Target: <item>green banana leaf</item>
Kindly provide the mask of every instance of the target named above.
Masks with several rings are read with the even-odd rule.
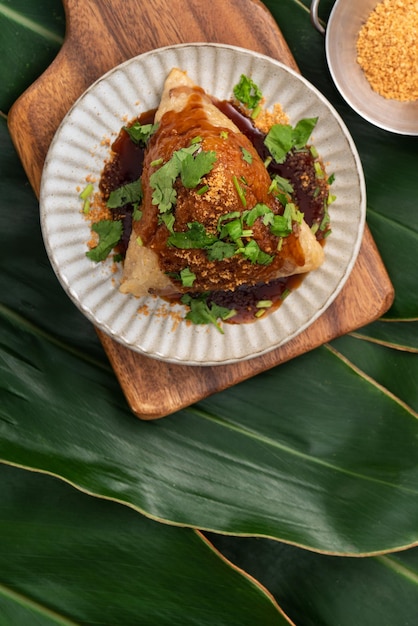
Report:
[[[363,626],[390,626],[399,625],[408,626],[415,624],[417,612],[418,549],[368,558],[342,558],[317,554],[281,543],[251,538],[240,539],[209,536],[213,543],[230,560],[251,574],[261,582],[266,582],[283,609],[294,622],[306,626],[351,626],[359,624]]]
[[[307,1],[271,0],[265,2],[282,29],[303,74],[326,95],[343,116],[357,144],[365,170],[368,198],[368,222],[396,290],[395,302],[384,319],[156,423],[141,423],[130,413],[93,328],[66,298],[50,267],[41,239],[37,202],[21,168],[7,133],[7,112],[13,102],[53,59],[64,38],[64,16],[60,0],[42,0],[35,5],[27,0],[0,1],[0,146],[0,458],[4,463],[51,474],[98,498],[91,499],[49,478],[4,467],[2,494],[9,494],[9,518],[0,515],[4,537],[17,544],[23,541],[31,515],[26,497],[31,484],[52,519],[62,511],[89,512],[82,522],[69,513],[66,530],[82,544],[91,541],[96,554],[102,545],[88,530],[101,525],[103,506],[122,532],[128,529],[126,518],[141,528],[136,538],[138,551],[150,550],[150,542],[164,551],[165,574],[175,580],[180,564],[201,584],[188,589],[187,609],[180,597],[170,607],[183,623],[243,623],[237,590],[252,589],[245,607],[250,616],[266,610],[265,623],[287,623],[266,594],[243,579],[209,549],[192,527],[213,531],[208,537],[221,552],[264,585],[297,626],[315,624],[410,625],[418,611],[416,550],[357,558],[340,555],[372,555],[415,546],[418,534],[417,495],[417,338],[418,304],[416,271],[418,219],[416,210],[418,151],[416,138],[394,136],[364,122],[342,102],[327,72],[323,37],[311,27]],[[48,597],[28,594],[24,585],[41,577],[35,564],[43,559],[43,548],[33,534],[27,545],[31,558],[12,582],[10,543],[1,568],[0,583],[10,591],[0,593],[0,614],[8,616],[8,624],[92,623],[87,600],[96,607],[95,623],[140,623],[133,618],[116,620],[105,614],[110,587],[96,587],[97,596],[87,594],[55,566],[51,583],[60,578],[63,603],[70,593],[79,600],[80,614],[66,613]],[[191,613],[190,607],[206,606],[207,585],[215,593],[217,583],[229,595],[233,616],[224,621],[226,607],[220,598],[210,614]],[[149,611],[164,608],[156,598],[151,563],[142,590]],[[133,588],[120,597],[130,611],[137,605]],[[118,596],[121,571],[116,552],[108,560],[119,573],[113,592]],[[325,21],[333,2],[323,0],[320,9]],[[68,557],[65,544],[55,553]],[[27,520],[14,530],[14,519]]]
[[[129,414],[112,375],[55,344],[16,317],[4,320],[0,369],[7,412],[1,425],[0,459],[60,476],[87,492],[126,503],[150,517],[173,523],[233,534],[253,534],[275,538],[313,549],[342,554],[372,553],[405,547],[416,541],[418,510],[418,422],[414,412],[351,363],[336,347],[325,347],[199,403],[170,418],[153,423],[139,422]],[[320,407],[320,412],[301,411],[301,407]],[[297,382],[301,367],[307,384]],[[387,349],[370,344],[372,351]],[[288,393],[296,383],[297,393]]]
[[[4,611],[8,610],[13,626],[33,624],[34,616],[38,615],[41,624],[128,624],[180,626],[206,624],[251,626],[255,624],[281,626],[289,623],[270,595],[253,580],[223,561],[197,531],[181,528],[170,528],[148,520],[126,508],[80,494],[64,483],[2,465],[0,472],[3,487],[0,505],[0,620],[3,625]],[[19,616],[19,608],[31,613]]]

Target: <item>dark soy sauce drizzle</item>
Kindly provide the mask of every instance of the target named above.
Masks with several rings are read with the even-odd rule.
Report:
[[[317,183],[314,166],[314,158],[308,149],[290,153],[283,164],[278,164],[272,161],[268,167],[270,175],[276,174],[289,180],[294,188],[294,198],[306,221],[309,225],[322,220],[324,213],[324,203],[327,197],[327,191],[325,187],[318,192]],[[212,302],[236,311],[236,315],[228,320],[228,323],[245,323],[254,321],[256,315],[263,311],[256,305],[264,300],[270,303],[269,312],[279,307],[285,296],[301,284],[304,274],[274,280],[267,284],[263,283],[253,286],[241,286],[233,291],[214,291],[208,297],[208,305]],[[106,201],[111,191],[125,184],[136,181],[141,175],[145,148],[131,140],[128,133],[122,129],[112,145],[112,159],[105,165],[99,185],[104,200]],[[271,156],[264,144],[265,134],[256,128],[250,119],[242,113],[231,102],[212,99],[215,105],[236,124],[240,131],[250,139],[263,161]],[[116,251],[124,257],[128,246],[132,223],[132,207],[128,205],[114,211],[114,219],[123,220],[123,234]],[[143,125],[154,122],[155,109],[142,114],[131,123],[138,121]],[[301,186],[301,175],[309,177],[309,185]],[[318,240],[322,240],[322,233],[318,230],[317,235]]]

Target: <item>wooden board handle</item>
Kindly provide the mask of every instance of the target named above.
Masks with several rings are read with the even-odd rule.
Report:
[[[30,181],[38,198],[43,164],[51,141],[61,120],[74,102],[93,82],[106,72],[129,58],[156,48],[180,43],[205,42],[225,43],[245,47],[273,57],[297,70],[297,65],[275,21],[264,5],[257,0],[174,0],[152,0],[139,3],[135,0],[63,0],[66,16],[66,35],[64,43],[56,58],[46,71],[21,97],[11,109],[8,120],[10,131]],[[27,146],[27,136],[36,138],[36,144]]]

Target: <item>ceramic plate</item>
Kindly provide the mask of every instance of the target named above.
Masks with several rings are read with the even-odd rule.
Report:
[[[354,265],[361,243],[365,219],[365,188],[361,164],[354,144],[343,122],[327,100],[309,83],[284,65],[266,56],[237,47],[213,44],[185,44],[155,50],[136,57],[113,69],[92,85],[78,100],[65,117],[50,146],[43,172],[40,197],[41,222],[45,244],[54,270],[67,293],[84,314],[100,329],[129,348],[149,356],[171,362],[198,365],[226,364],[261,355],[286,343],[313,323],[329,306],[340,292]],[[86,184],[87,175],[98,182],[109,148],[106,140],[115,138],[123,124],[140,113],[157,107],[166,75],[174,67],[184,68],[195,82],[220,99],[228,99],[241,74],[249,75],[262,90],[268,108],[279,101],[293,125],[303,117],[319,117],[312,139],[327,166],[327,172],[336,174],[332,192],[338,198],[330,207],[332,233],[325,246],[326,260],[320,268],[307,276],[300,287],[288,297],[277,311],[253,323],[241,325],[223,324],[224,335],[212,326],[196,326],[177,319],[179,311],[184,316],[184,307],[168,307],[160,298],[152,297],[138,299],[118,292],[119,276],[112,271],[112,263],[93,264],[85,255],[90,234],[88,222],[82,216],[79,192]]]

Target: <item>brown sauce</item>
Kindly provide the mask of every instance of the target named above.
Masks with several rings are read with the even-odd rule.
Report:
[[[315,159],[309,149],[289,153],[282,165],[272,161],[267,169],[270,175],[278,175],[289,180],[294,187],[296,204],[303,214],[306,222],[310,226],[317,221],[321,221],[324,213],[324,202],[327,198],[328,193],[325,186],[319,189],[314,166]],[[264,161],[271,155],[264,144],[265,134],[254,126],[251,120],[241,112],[229,101],[214,101],[217,107],[234,122],[241,132],[248,137],[256,149],[262,160]]]
[[[307,148],[301,151],[291,151],[283,164],[271,162],[268,169],[270,175],[276,174],[290,181],[294,189],[294,198],[308,225],[321,221],[324,214],[324,206],[328,193],[326,185],[319,188],[314,167],[315,159]],[[262,307],[257,306],[260,302],[267,301],[272,304],[267,308],[269,312],[278,308],[286,296],[300,285],[305,275],[301,274],[274,280],[268,283],[261,283],[254,286],[241,286],[233,291],[216,291],[211,293],[208,299],[208,305],[212,302],[236,311],[236,315],[228,320],[228,323],[246,323],[254,321],[262,312]],[[112,157],[105,165],[101,178],[99,187],[104,201],[108,199],[110,192],[125,184],[136,181],[141,175],[145,149],[131,140],[127,132],[122,129],[112,145]],[[235,123],[240,130],[253,144],[263,161],[269,157],[269,153],[264,144],[265,134],[256,128],[250,119],[242,113],[228,101],[219,101],[214,99],[214,104]],[[132,207],[128,205],[114,211],[114,219],[122,220],[123,234],[116,251],[124,257],[128,246],[132,224]],[[142,124],[154,123],[155,109],[139,115],[131,124],[138,121]],[[319,230],[316,235],[319,242],[324,238]]]

